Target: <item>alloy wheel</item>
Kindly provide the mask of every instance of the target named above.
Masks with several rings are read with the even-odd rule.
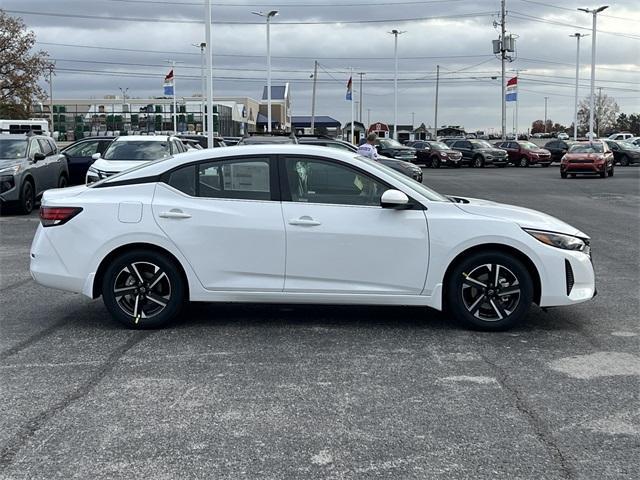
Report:
[[[156,265],[150,262],[132,262],[122,268],[115,278],[113,286],[113,293],[117,304],[125,314],[133,318],[136,324],[142,319],[147,319],[155,317],[165,309],[170,301],[172,292],[171,283],[166,272]]]
[[[464,306],[471,315],[483,321],[493,322],[502,320],[512,314],[518,306],[521,295],[520,282],[516,275],[508,268],[503,265],[494,263],[480,265],[468,273],[463,273],[462,289],[461,293]]]

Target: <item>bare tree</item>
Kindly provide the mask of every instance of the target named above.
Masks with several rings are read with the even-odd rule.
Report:
[[[619,107],[614,98],[604,94],[595,96],[595,102],[594,128],[596,133],[603,134],[612,130],[615,128]],[[578,125],[581,132],[587,133],[589,126],[589,114],[590,110],[588,97],[580,102],[578,112]]]
[[[39,79],[47,73],[51,65],[46,52],[42,51],[32,52],[35,41],[35,34],[27,29],[21,18],[9,16],[0,8],[0,117],[7,118],[24,118],[28,116],[34,102],[41,101],[47,98],[46,92],[38,83]]]

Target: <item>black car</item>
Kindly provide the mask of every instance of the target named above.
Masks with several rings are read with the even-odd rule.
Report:
[[[238,144],[238,143],[242,138],[243,137],[239,137],[225,136],[226,137],[222,137],[223,141],[225,142],[226,146],[234,146]]]
[[[395,140],[386,138],[380,138],[376,140],[375,148],[380,155],[387,157],[414,163],[417,159],[416,154],[416,149],[402,144]]]
[[[491,164],[500,167],[505,167],[508,163],[508,155],[505,150],[497,148],[485,140],[469,139],[461,139],[447,144],[453,149],[461,152],[464,163],[469,162],[472,167],[484,167]]]
[[[430,166],[433,168],[438,168],[443,165],[454,167],[460,167],[463,162],[462,154],[458,151],[453,149],[448,145],[442,142],[430,141],[415,141],[412,146],[416,149],[417,157],[417,162],[423,164]]]
[[[91,164],[95,161],[92,156],[97,153],[103,154],[114,139],[116,137],[108,136],[98,136],[94,137],[88,137],[77,141],[64,148],[61,152],[67,159],[69,174],[69,182],[71,185],[84,184],[85,180],[86,174]]]
[[[176,136],[181,140],[187,140],[193,142],[197,142],[203,150],[204,149],[208,148],[208,141],[206,135],[188,134],[180,134]],[[214,143],[214,148],[227,146],[227,145],[222,137],[213,137]]]
[[[560,162],[562,158],[567,152],[570,148],[575,142],[568,140],[553,140],[546,143],[544,147],[547,150],[551,153],[552,162]]]
[[[636,163],[640,163],[640,147],[639,147],[633,143],[626,141],[604,140],[612,151],[614,156],[614,162],[618,163],[622,166],[627,166]]]
[[[421,168],[411,163],[400,160],[379,156],[377,161],[382,164],[412,178],[421,183],[423,178],[423,173]],[[316,137],[298,137],[298,143],[306,145],[316,145],[345,150],[356,153],[358,148],[348,142],[330,138]]]

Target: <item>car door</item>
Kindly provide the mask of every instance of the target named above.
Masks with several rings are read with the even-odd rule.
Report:
[[[429,250],[427,224],[423,207],[417,204],[415,209],[399,210],[380,207],[380,197],[390,186],[364,172],[337,160],[299,155],[288,155],[280,157],[281,185],[283,196],[282,210],[285,224],[287,249],[285,279],[285,291],[299,293],[394,294],[419,295],[423,289],[427,271]]]
[[[93,162],[92,155],[96,153],[103,154],[106,147],[102,148],[102,143],[111,143],[96,139],[84,140],[72,146],[64,151],[64,155],[66,156],[70,175],[70,181],[72,184],[79,183],[84,183],[86,173],[89,167]]]
[[[605,144],[608,146],[612,153],[614,157],[616,162],[620,160],[621,154],[622,153],[620,147],[615,142],[611,141],[605,141]]]
[[[51,187],[47,172],[47,165],[45,160],[34,161],[34,155],[37,153],[44,153],[37,138],[31,138],[29,141],[29,153],[28,153],[30,160],[29,169],[35,181],[35,191],[36,195],[40,195],[45,190]]]
[[[285,234],[277,180],[271,157],[262,155],[237,157],[206,161],[178,168],[165,176],[164,181],[157,186],[152,206],[154,216],[159,226],[185,257],[206,289],[220,291],[282,291],[284,283],[285,247]]]
[[[46,138],[38,138],[37,140],[40,146],[42,152],[45,156],[45,159],[38,162],[43,171],[43,178],[42,189],[44,190],[57,187],[60,171],[58,160],[58,156]]]
[[[471,143],[467,141],[457,141],[450,147],[461,152],[464,159],[471,160],[473,153]]]

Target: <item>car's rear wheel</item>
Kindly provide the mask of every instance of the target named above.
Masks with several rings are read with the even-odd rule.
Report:
[[[481,168],[484,167],[484,160],[482,156],[478,155],[479,156],[474,157],[473,162],[473,166],[477,168]]]
[[[529,167],[529,160],[525,157],[521,157],[518,164],[519,167],[523,167],[524,168]]]
[[[102,282],[102,292],[104,304],[113,317],[127,327],[137,329],[157,328],[165,325],[177,317],[184,302],[185,294],[184,281],[175,263],[163,254],[152,251],[136,250],[121,255],[112,261],[106,270]]]
[[[446,307],[453,315],[456,320],[468,327],[485,330],[504,330],[512,327],[521,322],[529,309],[533,299],[533,283],[530,275],[525,266],[516,257],[497,251],[474,253],[456,265],[448,277],[446,288]]]
[[[599,176],[602,178],[606,178],[607,172],[605,171],[601,171],[603,172],[599,172]]]
[[[432,168],[440,168],[440,161],[439,157],[435,156],[434,155],[431,159],[431,164]]]
[[[64,174],[60,176],[58,183],[58,188],[66,188],[68,184],[68,182],[67,178]]]
[[[627,155],[623,155],[620,159],[620,165],[623,166],[629,166],[630,162],[629,158]]]
[[[20,198],[19,203],[19,209],[22,214],[29,214],[33,211],[35,204],[35,192],[33,184],[30,180],[26,180],[22,186]]]

